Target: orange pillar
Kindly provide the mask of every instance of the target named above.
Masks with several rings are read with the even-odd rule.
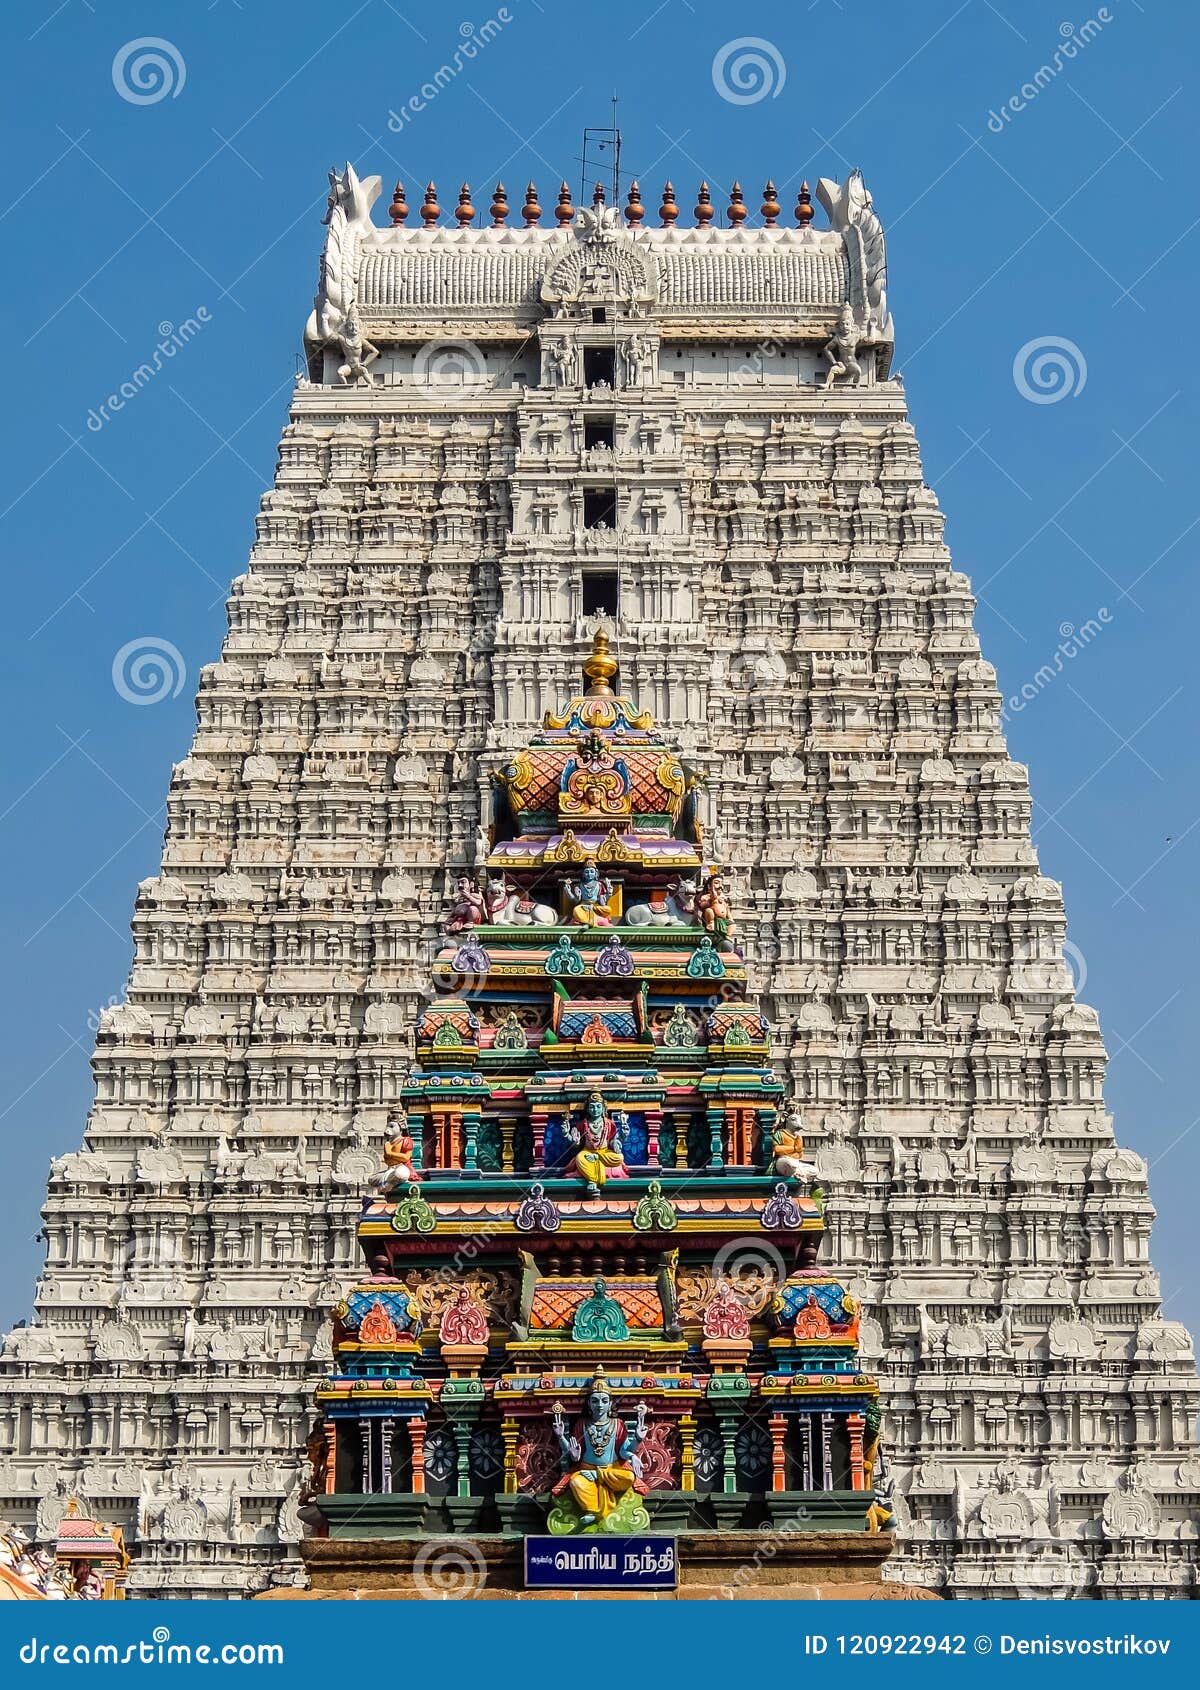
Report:
[[[418,1495],[424,1495],[426,1488],[425,1465],[425,1442],[427,1423],[424,1417],[412,1417],[407,1422],[412,1454],[412,1493]]]
[[[326,1448],[324,1492],[331,1495],[336,1491],[337,1443],[337,1435],[336,1422],[327,1419],[323,1426]]]
[[[787,1422],[786,1416],[778,1413],[771,1416],[768,1423],[772,1447],[771,1457],[772,1469],[772,1492],[783,1492],[786,1487],[784,1440]]]
[[[865,1489],[864,1456],[864,1439],[865,1417],[861,1414],[855,1413],[847,1416],[847,1429],[849,1434],[852,1490],[861,1491]]]

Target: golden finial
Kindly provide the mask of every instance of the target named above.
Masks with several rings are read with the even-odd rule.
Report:
[[[583,672],[590,683],[586,696],[612,696],[612,689],[609,684],[618,671],[618,662],[609,652],[608,635],[600,629],[594,633],[592,653],[583,665]]]

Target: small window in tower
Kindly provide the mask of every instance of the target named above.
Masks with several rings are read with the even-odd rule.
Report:
[[[584,512],[584,526],[588,529],[614,529],[616,525],[616,492],[615,488],[586,491],[583,496]]]
[[[607,316],[606,309],[601,307],[593,308],[592,315],[592,320],[593,324],[602,325],[607,322]]]
[[[613,348],[591,347],[584,350],[584,364],[585,382],[588,387],[604,386],[613,387],[615,383],[615,354]]]
[[[585,449],[604,448],[610,450],[614,449],[614,421],[613,417],[597,418],[590,417],[585,420],[584,429],[584,441]]]
[[[615,620],[618,614],[619,600],[619,572],[614,571],[589,571],[584,574],[582,580],[582,608],[584,617],[603,615]]]

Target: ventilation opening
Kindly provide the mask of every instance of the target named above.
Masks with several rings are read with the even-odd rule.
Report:
[[[598,447],[614,449],[614,418],[595,419],[587,418],[584,427],[584,445],[587,450]]]
[[[616,525],[616,489],[612,488],[585,492],[583,497],[584,515],[584,526],[588,529],[614,529]]]
[[[586,348],[584,352],[584,364],[585,384],[590,387],[601,385],[614,386],[615,380],[615,354],[613,348]]]
[[[590,571],[584,574],[582,580],[582,609],[584,617],[604,615],[616,621],[619,604],[619,576],[617,570],[607,571]]]

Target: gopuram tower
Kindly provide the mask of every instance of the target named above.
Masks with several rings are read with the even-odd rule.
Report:
[[[573,206],[565,184],[549,217],[531,186],[517,212],[499,187],[485,214],[464,186],[449,220],[431,183],[415,213],[398,186],[383,228],[371,216],[380,180],[332,174],[318,294],[273,488],[263,497],[249,569],[233,583],[223,652],[201,675],[195,743],[173,772],[161,871],[138,888],[128,994],[101,1018],[84,1146],[53,1161],[44,1216],[48,1248],[31,1321],[7,1336],[0,1362],[0,1510],[51,1541],[71,1499],[126,1534],[132,1595],[239,1595],[302,1576],[298,1551],[315,1393],[335,1371],[330,1311],[356,1282],[361,1197],[422,1113],[412,1087],[448,1047],[418,1044],[443,991],[440,928],[469,895],[545,905],[577,954],[575,911],[496,858],[522,831],[495,798],[604,635],[620,666],[620,688],[687,771],[688,829],[702,869],[718,863],[740,954],[738,993],[770,1021],[764,1100],[741,1110],[749,1167],[765,1179],[767,1115],[802,1137],[824,1195],[825,1255],[855,1302],[860,1365],[879,1380],[898,1546],[889,1570],[948,1596],[1194,1596],[1198,1395],[1190,1337],[1161,1313],[1144,1161],[1116,1143],[1103,1100],[1105,1053],[1094,1011],[1073,1000],[1060,887],[1039,873],[1026,771],[1007,756],[994,669],[980,656],[968,579],[952,567],[892,359],[883,230],[858,172],[783,211],[769,183],[756,218],[736,187],[722,228],[703,185],[690,227],[668,184],[655,228],[635,184],[625,207]],[[582,1133],[595,1089],[603,1135],[622,1109],[639,1129],[628,1166],[655,1166],[631,1105],[607,1094],[602,1084],[539,1108]],[[728,1153],[690,1124],[681,1136],[664,1098],[655,1155],[671,1179]],[[473,1146],[557,1205],[513,1098],[509,1134]],[[465,1159],[471,1111],[449,1111],[438,1132]],[[736,1289],[754,1270],[735,1246],[721,1268]],[[813,1202],[813,1177],[783,1178],[787,1203]],[[445,1318],[412,1286],[424,1337]],[[752,1321],[767,1320],[780,1286],[766,1285]]]

